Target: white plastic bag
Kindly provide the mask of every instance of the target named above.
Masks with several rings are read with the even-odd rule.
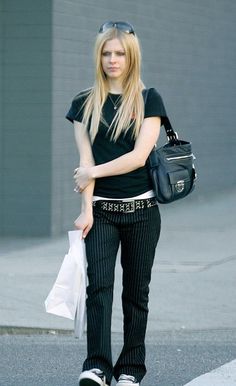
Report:
[[[86,300],[86,264],[84,240],[82,238],[82,231],[76,230],[68,232],[70,246],[68,254],[66,254],[53,287],[45,301],[46,312],[74,320],[75,336],[81,338],[85,329],[86,317],[86,308],[85,304]]]

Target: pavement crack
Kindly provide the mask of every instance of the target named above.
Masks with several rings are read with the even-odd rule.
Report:
[[[210,263],[204,266],[201,270],[202,271],[204,271],[212,268],[216,266],[225,264],[234,260],[236,260],[236,255],[231,255],[233,256],[229,256],[224,258]]]
[[[202,272],[210,269],[220,265],[226,264],[232,261],[236,260],[236,255],[232,255],[209,263],[188,261],[176,262],[176,263],[164,261],[158,263],[156,267],[156,268],[159,272],[168,273],[191,273]]]

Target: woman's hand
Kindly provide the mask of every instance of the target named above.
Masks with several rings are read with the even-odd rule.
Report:
[[[91,182],[93,179],[91,172],[92,167],[81,167],[83,166],[76,168],[74,171],[74,178],[76,186],[76,191],[82,192]]]
[[[74,221],[75,228],[81,230],[82,230],[82,237],[85,238],[92,227],[93,225],[93,216],[92,211],[90,212],[84,212],[82,211],[78,218]]]

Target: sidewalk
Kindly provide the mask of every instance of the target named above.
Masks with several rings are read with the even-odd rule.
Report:
[[[235,386],[236,384],[236,360],[234,360],[212,371],[201,376],[186,384],[185,386],[213,386],[211,385],[218,386]]]
[[[162,217],[162,234],[157,250],[152,279],[150,294],[150,310],[148,331],[185,329],[190,330],[234,328],[236,324],[236,304],[233,300],[236,296],[235,280],[236,262],[236,198],[235,191],[218,197],[210,201],[202,200],[195,201],[190,198],[168,205],[160,206]],[[50,329],[73,329],[73,321],[47,314],[44,309],[44,301],[54,281],[68,247],[67,235],[56,239],[9,239],[5,238],[0,241],[0,310],[0,326]],[[117,263],[112,331],[120,332],[122,328],[122,317],[120,297],[121,289],[121,270]]]

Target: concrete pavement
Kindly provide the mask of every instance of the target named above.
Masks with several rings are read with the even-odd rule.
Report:
[[[209,201],[205,199],[194,201],[188,198],[172,204],[160,207],[162,215],[162,235],[157,249],[151,285],[150,300],[149,331],[181,329],[195,330],[202,329],[234,328],[236,324],[236,304],[234,300],[236,296],[236,218],[235,191],[214,198]],[[0,245],[0,264],[1,268],[0,277],[0,326],[11,326],[56,329],[73,329],[73,322],[69,320],[45,313],[44,308],[44,301],[54,281],[68,247],[67,234],[63,237],[55,239],[2,239]],[[113,331],[120,332],[122,327],[122,318],[120,297],[121,287],[121,273],[118,256],[117,261],[113,321]]]
[[[162,217],[162,235],[157,249],[150,292],[150,309],[148,329],[149,334],[164,331],[219,331],[236,328],[236,286],[236,192],[232,191],[208,199],[204,198],[190,198],[165,206],[160,206]],[[44,309],[44,301],[53,284],[65,254],[68,249],[68,243],[67,234],[62,237],[51,239],[23,239],[3,238],[0,243],[0,329],[1,333],[8,332],[17,332],[19,328],[26,332],[36,332],[73,329],[73,321],[47,314]],[[121,289],[121,273],[118,256],[117,262],[112,331],[121,333],[122,327],[122,318],[120,297]],[[192,385],[213,386],[205,377],[202,382],[199,377],[199,383],[188,383]],[[234,372],[235,361],[230,364]]]

